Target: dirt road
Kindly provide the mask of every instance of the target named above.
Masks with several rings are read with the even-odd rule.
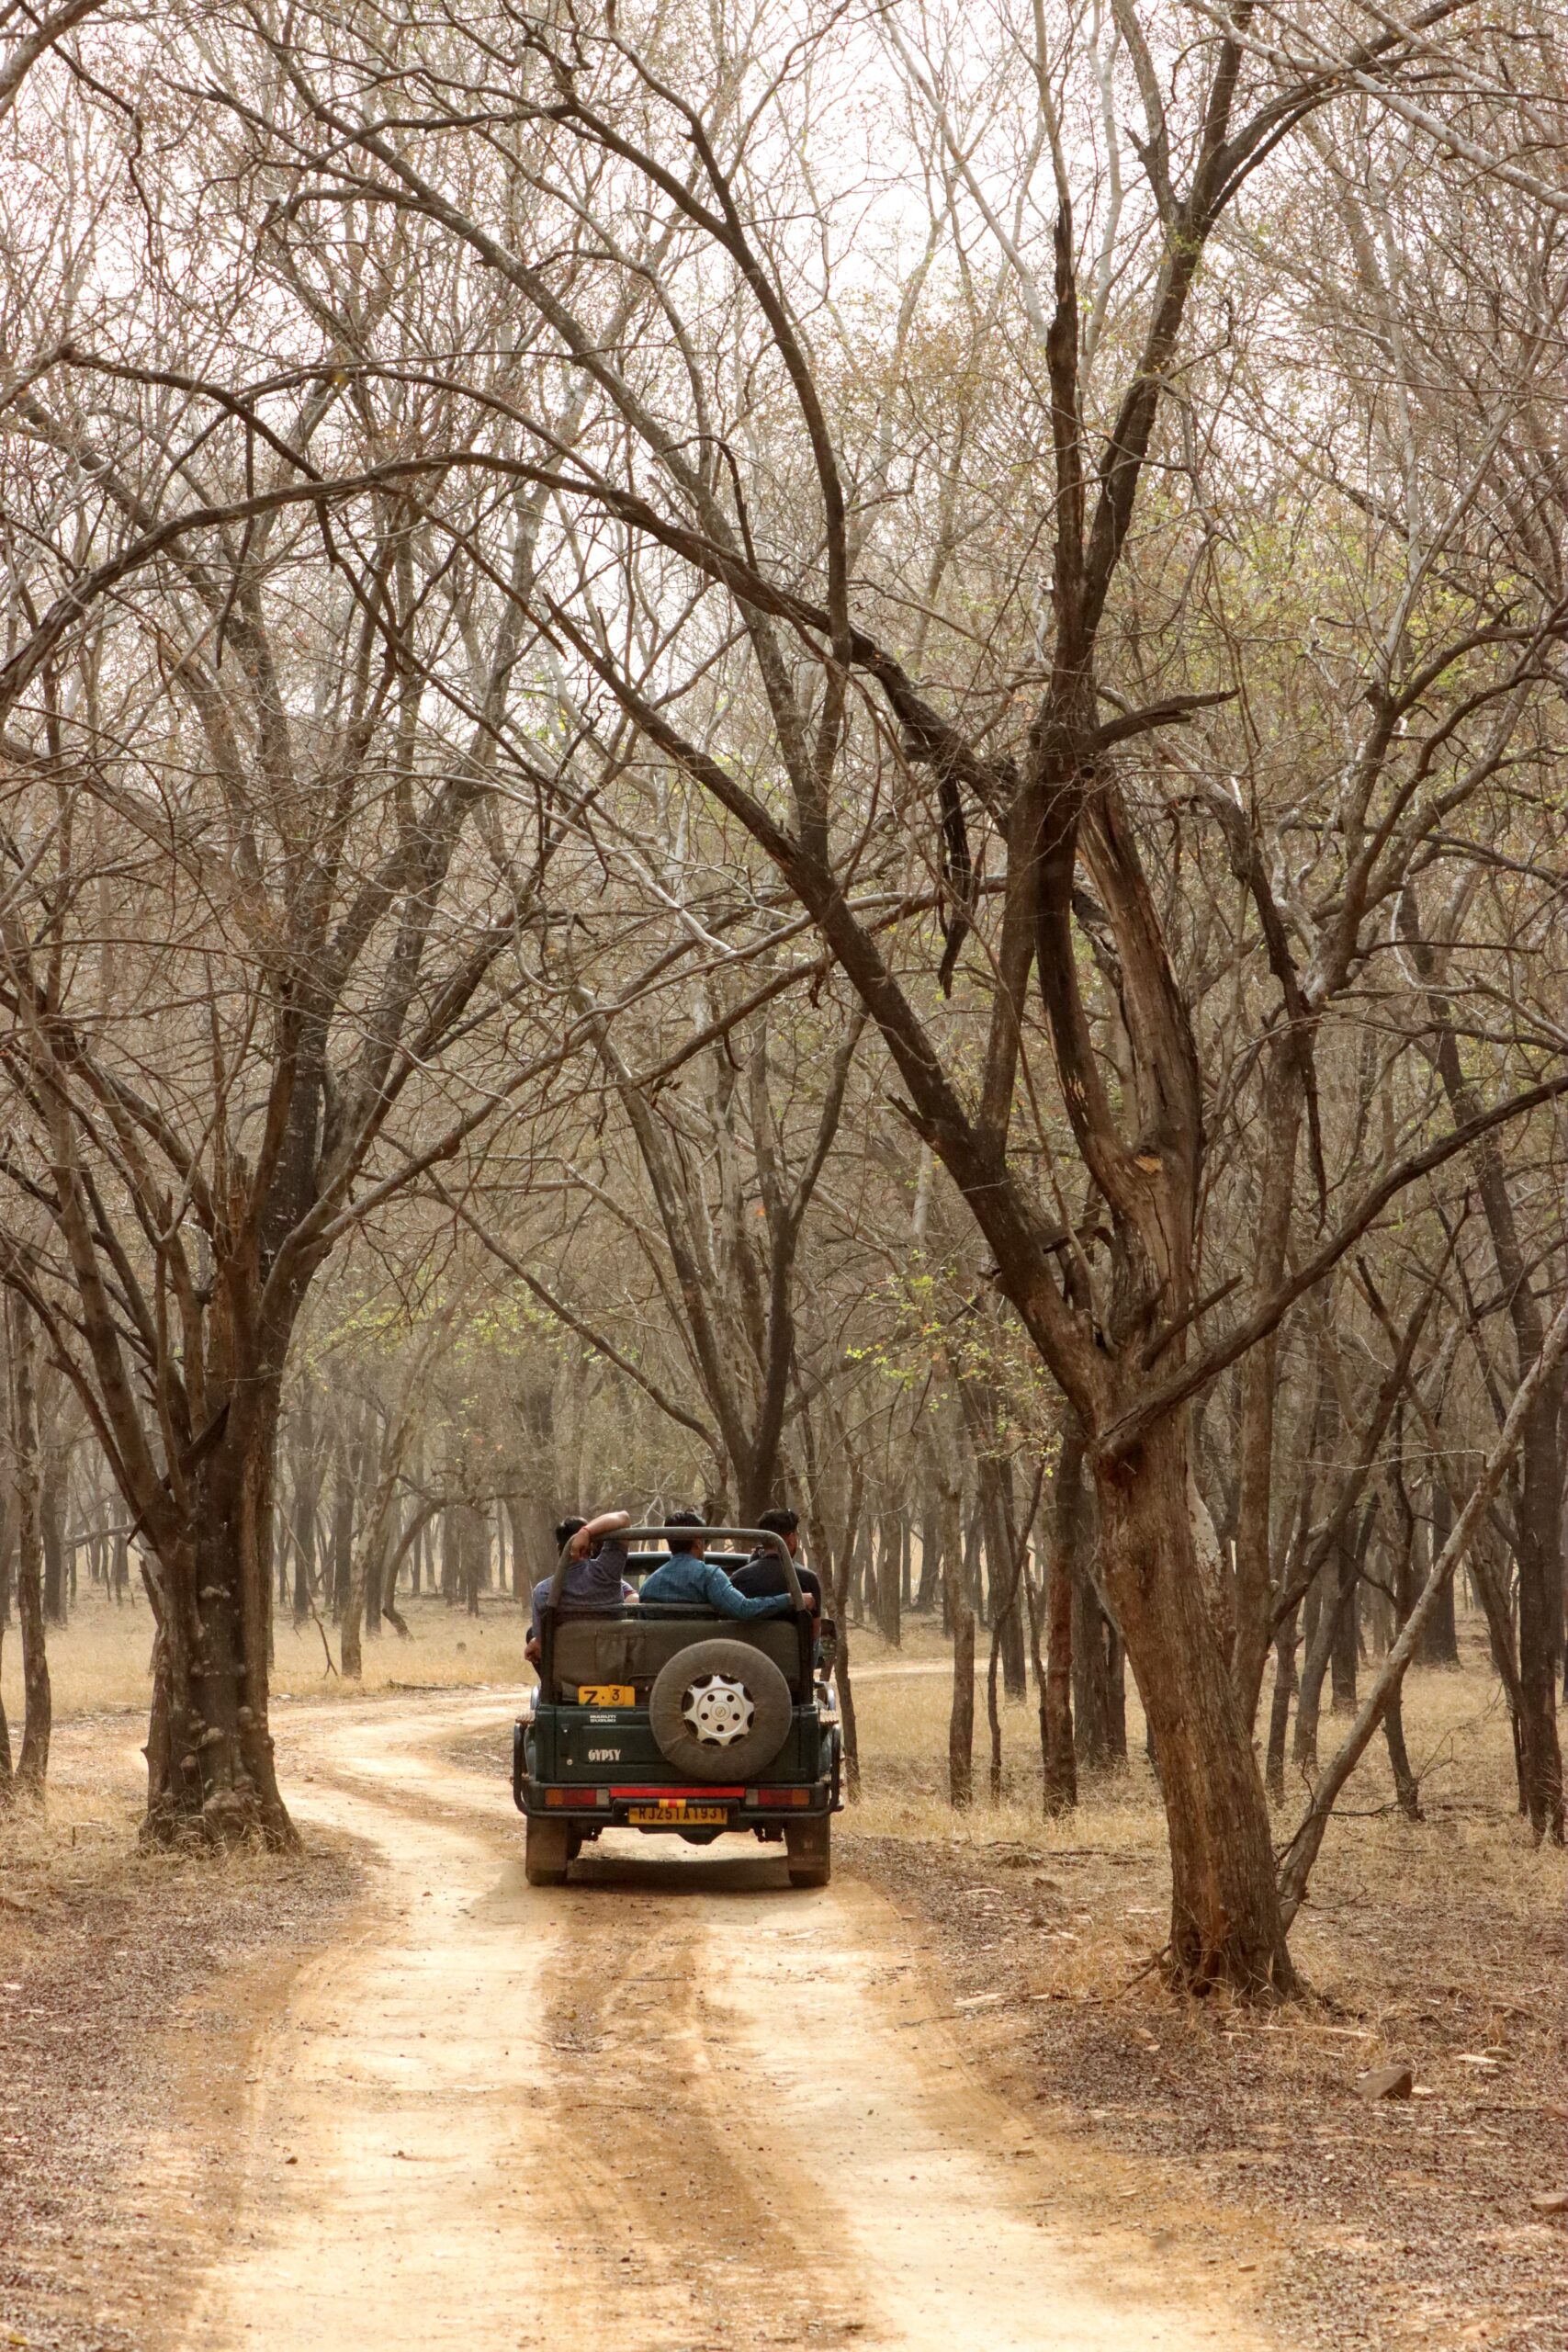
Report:
[[[569,2343],[605,2352],[753,2352],[763,2346],[884,2346],[908,2352],[1173,2352],[1191,2346],[1265,2352],[1258,2332],[1127,2231],[1086,2219],[1084,2157],[1046,2142],[985,2093],[961,2058],[899,1920],[880,1897],[843,1881],[823,1893],[792,1893],[771,1856],[615,1837],[559,1891],[529,1890],[505,1779],[459,1768],[442,1752],[487,1730],[505,1746],[505,1702],[465,1697],[395,1716],[383,1707],[315,1711],[290,1723],[291,1801],[300,1819],[354,1831],[377,1856],[371,1896],[342,1940],[308,1967],[261,2045],[229,2223],[178,2341],[184,2352],[446,2352]]]

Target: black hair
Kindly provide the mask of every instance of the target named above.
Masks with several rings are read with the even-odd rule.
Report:
[[[783,1536],[797,1532],[799,1525],[799,1514],[789,1507],[773,1507],[759,1515],[757,1522],[759,1529]]]
[[[564,1548],[570,1539],[588,1523],[582,1517],[569,1517],[555,1528],[555,1541],[558,1551]]]
[[[700,1512],[692,1508],[683,1508],[666,1513],[665,1525],[667,1529],[702,1529],[706,1523]]]

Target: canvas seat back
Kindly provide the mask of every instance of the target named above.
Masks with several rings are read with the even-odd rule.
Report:
[[[578,1615],[563,1610],[556,1623],[553,1649],[553,1678],[558,1690],[582,1685],[639,1685],[650,1682],[670,1659],[693,1644],[722,1635],[763,1651],[795,1685],[800,1673],[800,1635],[791,1616],[739,1623],[711,1612],[648,1605],[616,1614]]]

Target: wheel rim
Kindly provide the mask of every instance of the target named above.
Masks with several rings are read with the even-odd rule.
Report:
[[[755,1715],[755,1706],[742,1681],[716,1673],[694,1680],[684,1694],[682,1715],[701,1745],[726,1749],[748,1734]]]

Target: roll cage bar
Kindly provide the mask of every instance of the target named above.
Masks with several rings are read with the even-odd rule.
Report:
[[[799,1642],[798,1682],[802,1694],[809,1691],[817,1628],[788,1546],[775,1532],[758,1529],[721,1527],[669,1527],[661,1524],[615,1530],[616,1540],[624,1544],[669,1541],[672,1537],[699,1537],[705,1543],[747,1544],[752,1547],[773,1550],[782,1566]],[[543,1690],[553,1691],[556,1626],[561,1615],[564,1581],[570,1560],[570,1543],[563,1547],[540,1611],[540,1679]]]
[[[796,1611],[807,1606],[794,1558],[782,1536],[772,1531],[730,1527],[671,1527],[660,1525],[626,1528],[615,1532],[615,1539],[625,1544],[647,1541],[667,1542],[672,1537],[699,1538],[705,1542],[746,1543],[756,1548],[772,1549],[781,1560],[789,1596]],[[561,1551],[544,1607],[553,1610],[558,1608],[570,1557],[570,1539]]]

